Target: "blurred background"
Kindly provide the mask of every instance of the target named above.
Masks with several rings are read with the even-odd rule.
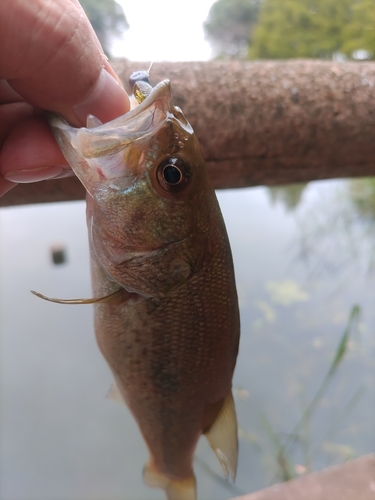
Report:
[[[340,60],[372,60],[375,56],[375,0],[218,0],[214,2],[210,0],[143,0],[141,4],[124,0],[80,0],[107,54],[113,57],[124,57],[135,61],[166,60],[173,61],[219,59],[253,59],[318,58]]]
[[[242,330],[240,352],[234,379],[234,391],[240,429],[239,471],[235,486],[224,480],[216,458],[203,438],[198,446],[195,464],[200,500],[222,500],[374,451],[375,441],[375,178],[322,181],[269,188],[263,187],[219,191],[218,196],[232,245],[240,303]],[[163,500],[163,492],[142,486],[141,472],[148,453],[135,423],[126,408],[104,398],[112,382],[109,369],[99,353],[94,337],[91,306],[66,306],[44,302],[30,294],[30,288],[60,298],[91,296],[84,201],[0,209],[0,500]],[[375,0],[228,0],[116,2],[112,0],[81,0],[109,58],[125,57],[135,61],[170,60],[321,58],[328,60],[372,60],[375,56]]]

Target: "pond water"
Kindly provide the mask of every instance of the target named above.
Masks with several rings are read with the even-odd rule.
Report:
[[[320,182],[272,189],[260,187],[248,189],[221,191],[218,195],[232,245],[241,310],[242,332],[240,351],[234,379],[234,390],[240,430],[239,468],[235,487],[223,480],[219,463],[203,437],[199,443],[195,465],[200,500],[222,500],[265,487],[272,483],[373,451],[375,447],[375,306],[375,192],[373,179]],[[0,500],[164,500],[163,492],[143,487],[141,475],[147,452],[136,425],[126,408],[104,398],[112,382],[110,373],[96,346],[93,331],[91,306],[65,306],[44,302],[29,293],[30,288],[55,297],[90,297],[88,250],[83,202],[4,209],[0,210],[0,409]],[[51,263],[51,246],[60,243],[67,248],[67,263],[58,266]],[[345,348],[337,351],[340,341]]]

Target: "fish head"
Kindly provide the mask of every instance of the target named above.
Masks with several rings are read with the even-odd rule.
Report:
[[[158,84],[142,103],[125,115],[105,124],[92,117],[88,118],[88,128],[74,128],[59,117],[54,116],[50,121],[51,127],[63,153],[87,191],[87,213],[91,253],[112,279],[128,289],[146,295],[162,294],[189,277],[201,259],[202,245],[212,228],[211,219],[212,205],[216,199],[208,178],[201,149],[193,130],[180,109],[173,104],[170,82],[166,80]]]

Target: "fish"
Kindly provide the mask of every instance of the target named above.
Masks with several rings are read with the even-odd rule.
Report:
[[[163,489],[168,500],[196,500],[196,482],[193,469],[194,450],[203,433],[216,454],[226,476],[235,479],[238,453],[237,422],[232,392],[232,379],[238,351],[240,328],[238,305],[232,256],[224,221],[207,170],[199,141],[181,109],[174,105],[170,80],[165,80],[152,87],[147,72],[136,72],[128,79],[133,87],[132,110],[104,125],[96,117],[88,116],[86,127],[76,128],[57,115],[50,116],[50,126],[64,156],[87,191],[86,199],[93,297],[88,299],[55,299],[33,292],[45,299],[68,304],[94,304],[94,326],[98,346],[113,374],[114,384],[110,392],[112,398],[124,402],[134,416],[149,451],[149,460],[143,471],[143,480],[146,485]]]

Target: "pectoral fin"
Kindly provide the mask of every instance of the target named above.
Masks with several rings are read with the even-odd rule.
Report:
[[[144,484],[150,487],[155,487],[163,489],[165,492],[168,500],[196,500],[196,481],[193,473],[190,477],[182,479],[167,477],[156,470],[150,462],[144,467],[143,474],[143,480]]]
[[[123,302],[130,299],[133,294],[129,292],[122,288],[114,292],[105,296],[97,298],[77,299],[61,299],[48,297],[38,292],[31,290],[31,292],[38,297],[51,302],[63,304],[98,304],[107,303],[114,304]]]
[[[205,432],[208,441],[218,458],[225,473],[226,477],[230,476],[234,482],[235,479],[237,466],[238,452],[237,421],[232,392],[230,392],[225,399],[222,407],[218,415],[208,431]]]

